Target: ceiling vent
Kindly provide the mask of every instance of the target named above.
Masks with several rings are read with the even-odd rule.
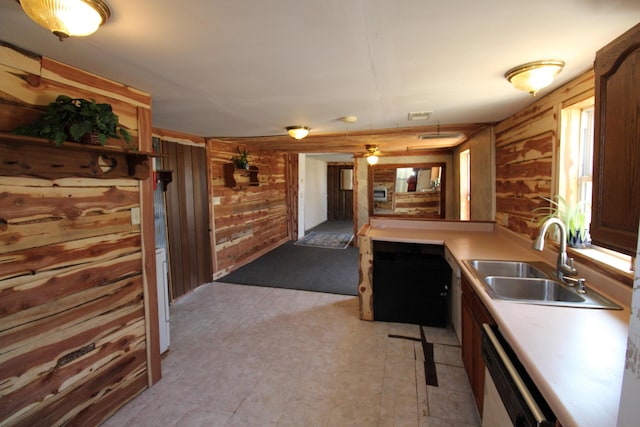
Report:
[[[421,112],[412,112],[408,113],[408,120],[410,121],[423,120],[427,120],[431,117],[432,113],[431,111],[425,111]]]
[[[435,133],[430,133],[422,134],[418,135],[418,139],[421,140],[429,140],[450,139],[459,139],[465,136],[461,133],[441,133],[433,132]]]

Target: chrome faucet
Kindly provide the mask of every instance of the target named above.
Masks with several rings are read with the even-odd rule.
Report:
[[[533,243],[533,250],[542,251],[544,247],[544,240],[548,229],[552,224],[556,224],[560,231],[560,247],[557,262],[557,268],[556,275],[558,279],[571,286],[577,285],[578,292],[583,293],[585,292],[584,285],[584,279],[573,277],[578,273],[574,265],[573,258],[568,258],[567,253],[567,232],[564,224],[558,217],[551,217],[542,224],[539,235]]]

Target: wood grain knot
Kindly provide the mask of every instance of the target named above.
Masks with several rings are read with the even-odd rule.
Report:
[[[37,87],[41,85],[41,80],[40,76],[32,74],[28,74],[25,78],[25,80],[29,85],[33,87]]]

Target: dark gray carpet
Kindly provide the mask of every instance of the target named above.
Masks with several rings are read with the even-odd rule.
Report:
[[[320,248],[294,245],[293,240],[273,250],[252,262],[219,279],[220,282],[260,286],[303,290],[348,295],[357,295],[357,287],[359,278],[358,269],[359,254],[358,249],[350,246],[343,250]]]

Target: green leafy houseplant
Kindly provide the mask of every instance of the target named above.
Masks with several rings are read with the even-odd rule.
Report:
[[[531,221],[538,220],[538,226],[551,217],[557,217],[564,223],[567,230],[567,243],[572,247],[585,247],[589,242],[587,218],[586,212],[589,210],[589,204],[585,201],[581,201],[574,205],[569,204],[562,196],[556,195],[552,199],[543,197],[545,201],[549,202],[549,206],[544,206],[533,210],[535,214]]]
[[[59,95],[54,102],[49,103],[43,115],[34,123],[16,128],[13,132],[14,134],[38,137],[53,140],[58,147],[67,140],[83,142],[92,135],[96,137],[100,145],[105,145],[108,138],[124,139],[128,147],[135,150],[137,148],[131,144],[131,136],[126,129],[118,126],[118,117],[112,110],[111,104],[98,104],[94,99],[88,100],[80,98],[72,98],[65,95]]]
[[[248,169],[248,153],[245,147],[241,152],[240,147],[237,147],[236,152],[237,150],[237,154],[231,157],[231,160],[236,168],[239,169]]]

